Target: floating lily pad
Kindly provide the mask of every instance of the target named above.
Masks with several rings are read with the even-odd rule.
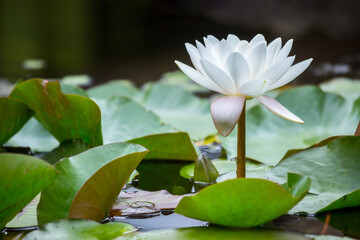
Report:
[[[22,102],[35,112],[35,118],[60,142],[71,139],[81,138],[92,147],[97,146],[102,144],[101,124],[101,115],[100,110],[96,104],[91,99],[77,95],[71,94],[63,94],[61,91],[60,85],[58,81],[50,82],[40,79],[30,79],[16,86],[10,95],[10,98],[15,99]]]
[[[128,98],[120,97],[113,97],[109,99],[99,99],[95,100],[102,112],[103,138],[105,144],[110,143],[124,141],[149,135],[162,133],[177,132],[174,128],[161,122],[158,116],[153,113],[148,111],[137,103]]]
[[[123,186],[127,181],[131,174],[148,151],[140,145],[128,143],[115,143],[94,148],[72,157],[63,159],[54,165],[61,174],[52,184],[42,192],[41,199],[38,208],[38,221],[40,225],[45,223],[64,218],[79,218],[100,221],[104,219],[113,202],[114,202]]]
[[[48,130],[43,127],[35,118],[31,118],[20,131],[11,138],[5,145],[17,147],[30,147],[32,151],[41,152],[48,152],[60,145],[59,142],[50,134]]]
[[[183,196],[179,195],[173,195],[168,192],[164,190],[159,191],[152,192],[146,191],[139,191],[131,193],[121,192],[118,198],[113,205],[109,213],[110,216],[132,216],[140,214],[151,214],[155,212],[159,212],[162,210],[174,210]]]
[[[217,178],[217,182],[221,182],[227,180],[236,178],[236,161],[229,160],[223,159],[214,159],[216,160],[212,160],[212,162],[221,176]],[[271,168],[265,165],[259,163],[253,162],[248,162],[250,161],[246,162],[246,176],[250,178],[261,178],[266,179],[266,172],[268,172]],[[180,172],[180,175],[185,178],[193,178],[194,176],[194,162],[183,167]]]
[[[360,118],[360,101],[354,102],[344,99],[338,95],[323,92],[318,87],[308,86],[291,89],[283,92],[276,99],[295,114],[304,120],[307,124],[298,124],[288,121],[277,116],[264,107],[260,106],[253,107],[247,114],[246,123],[246,156],[269,165],[276,165],[290,149],[306,148],[323,140],[332,136],[354,134],[355,130]],[[227,138],[221,137],[222,146],[226,149],[228,158],[232,158],[236,157],[236,136],[237,132],[235,129]]]
[[[130,81],[126,80],[114,80],[91,88],[87,90],[88,95],[92,98],[99,99],[103,99],[110,98],[116,96],[121,96],[131,98],[135,98],[139,93],[139,91]]]
[[[11,221],[6,224],[6,228],[17,228],[34,227],[38,225],[37,220],[37,206],[40,200],[40,194],[39,194],[25,206]]]
[[[286,185],[282,186],[268,180],[247,178],[245,179],[234,179],[212,185],[205,188],[195,195],[183,197],[174,212],[184,215],[188,217],[210,222],[210,223],[232,227],[251,227],[260,225],[270,221],[286,213],[305,196],[310,187],[310,179],[296,174],[289,173],[288,177],[288,181]]]
[[[314,194],[308,196],[295,207],[291,212],[307,212],[312,213],[348,207],[360,206],[360,137],[356,136],[347,136],[330,141],[327,145],[308,149],[298,152],[282,160],[270,173],[275,175],[271,178],[277,181],[283,181],[287,172],[291,171],[312,178],[312,184],[310,192]]]
[[[7,142],[10,138],[20,130],[31,117],[33,113],[26,105],[18,101],[7,98],[0,98],[0,111],[1,115],[0,120],[0,146]]]
[[[56,222],[50,223],[45,225],[42,229],[31,232],[25,236],[24,240],[49,239],[55,240],[72,239],[88,239],[109,240],[113,239],[126,233],[132,232],[136,230],[133,226],[129,224],[116,222],[112,222],[104,224],[100,224],[96,222],[88,220],[76,220],[61,220]]]
[[[20,154],[2,153],[0,156],[0,212],[0,229],[1,229],[27,205],[37,194],[51,183],[57,174],[56,170],[49,164],[39,159],[33,157]]]
[[[202,240],[218,239],[227,240],[253,240],[257,239],[276,240],[298,240],[311,239],[299,234],[286,231],[273,230],[257,229],[246,229],[226,228],[222,228],[215,226],[209,227],[197,227],[178,229],[171,229],[161,230],[146,232],[130,233],[117,238],[119,240],[167,240],[169,239],[174,240],[187,240],[191,239]]]
[[[197,157],[197,153],[192,143],[188,133],[182,132],[176,133],[169,133],[150,135],[139,138],[129,140],[126,142],[136,143],[141,145],[145,147],[150,151],[148,155],[146,155],[145,159],[158,159],[177,160],[181,160],[194,161]]]
[[[61,90],[63,93],[68,94],[72,94],[79,95],[85,97],[89,97],[85,90],[76,86],[67,84],[62,82],[60,82]]]
[[[103,137],[105,143],[111,143],[115,142],[126,141],[139,144],[145,147],[150,151],[146,158],[149,159],[164,159],[187,160],[195,160],[197,155],[188,134],[183,132],[178,132],[172,127],[161,122],[158,116],[153,113],[148,111],[137,103],[130,99],[118,96],[107,99],[100,99],[96,100],[102,112]]]
[[[70,157],[90,149],[90,146],[81,139],[71,139],[73,140],[68,140],[63,142],[56,148],[49,152],[38,154],[37,157],[41,158],[48,162],[52,164],[54,164],[59,160],[65,157]]]
[[[337,78],[330,81],[326,82],[320,84],[320,88],[324,91],[338,94],[345,98],[351,99],[354,100],[360,97],[360,80],[351,79],[345,78]]]
[[[188,132],[191,138],[198,139],[204,139],[206,136],[216,134],[217,132],[213,124],[210,112],[210,101],[207,99],[203,99],[195,96],[180,87],[157,83],[158,84],[148,84],[146,90],[145,88],[141,102],[145,107],[158,115],[162,121],[172,126],[181,131]]]

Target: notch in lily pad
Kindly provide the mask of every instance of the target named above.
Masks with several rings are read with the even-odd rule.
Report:
[[[212,185],[205,188],[193,196],[185,196],[180,202],[175,211],[175,212],[191,218],[209,222],[213,224],[221,225],[231,227],[252,227],[261,225],[270,221],[286,213],[300,201],[306,194],[310,188],[311,182],[310,178],[298,174],[288,173],[288,182],[282,186],[268,180],[247,178],[234,179]]]

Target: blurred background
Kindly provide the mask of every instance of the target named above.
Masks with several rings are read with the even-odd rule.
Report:
[[[284,40],[295,38],[292,54],[296,53],[297,62],[312,57],[314,61],[310,68],[303,74],[298,82],[305,83],[317,83],[339,76],[360,78],[360,0],[274,0],[270,1],[254,0],[137,0],[129,1],[111,0],[0,0],[0,78],[15,81],[20,78],[36,77],[49,78],[59,78],[66,75],[89,74],[95,84],[114,79],[129,79],[140,85],[145,82],[158,80],[164,72],[178,70],[173,60],[179,60],[191,64],[184,46],[185,42],[193,43],[209,33],[221,39],[226,37],[228,33],[236,34],[241,39],[249,40],[258,33],[263,33],[269,42],[280,36]]]

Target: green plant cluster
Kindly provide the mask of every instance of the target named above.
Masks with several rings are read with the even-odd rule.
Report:
[[[93,220],[99,222],[104,219],[129,177],[143,159],[154,159],[195,161],[199,152],[196,146],[211,139],[220,142],[226,153],[228,160],[218,160],[212,161],[220,175],[215,184],[206,188],[193,196],[184,197],[175,211],[184,215],[216,224],[234,227],[250,227],[264,224],[289,211],[314,213],[349,207],[360,206],[360,137],[353,135],[360,119],[360,98],[353,92],[346,98],[348,89],[332,88],[331,82],[321,87],[311,86],[298,87],[270,93],[281,103],[306,121],[306,125],[296,125],[274,115],[259,105],[249,102],[247,110],[247,175],[251,178],[227,180],[235,177],[236,136],[232,134],[226,138],[217,136],[210,115],[210,98],[198,98],[193,92],[206,92],[180,77],[181,84],[175,85],[171,74],[159,82],[147,84],[141,89],[134,87],[129,81],[119,80],[93,87],[85,91],[77,87],[54,81],[31,79],[17,84],[7,98],[0,98],[0,197],[0,228],[29,226],[46,224],[45,232],[27,234],[26,239],[33,239],[64,225],[69,227],[70,222],[54,222],[63,219],[72,218]],[[65,230],[66,234],[89,234],[97,239],[102,239],[97,231],[87,230],[95,228],[105,232],[90,220],[86,223],[73,222],[80,230],[74,232]],[[186,178],[193,177],[194,164],[182,168],[180,174]],[[19,147],[28,147],[36,156],[18,154]],[[30,217],[23,222],[13,219],[21,210]],[[123,231],[108,236],[110,240],[132,229],[126,225]],[[36,208],[36,212],[26,212],[26,205],[32,209]],[[191,234],[191,230],[183,229],[184,233]]]

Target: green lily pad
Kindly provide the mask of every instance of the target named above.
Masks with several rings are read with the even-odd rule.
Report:
[[[216,226],[212,226],[210,227],[197,227],[178,229],[171,229],[161,230],[146,232],[141,232],[126,234],[116,239],[119,240],[167,240],[169,239],[174,240],[188,240],[192,239],[201,240],[220,239],[225,240],[253,240],[257,239],[276,240],[298,240],[311,239],[299,234],[286,231],[273,230],[259,229],[249,229],[227,228],[223,228]]]
[[[17,228],[34,227],[38,225],[37,218],[37,206],[40,200],[40,194],[39,194],[25,206],[11,221],[6,224],[6,228]]]
[[[63,93],[68,94],[72,94],[79,95],[85,97],[89,97],[85,90],[76,86],[67,84],[62,82],[60,82],[61,90]]]
[[[31,117],[33,113],[26,105],[18,101],[7,98],[0,98],[0,111],[1,115],[0,120],[0,146],[7,142],[10,138],[20,130]]]
[[[283,181],[286,175],[289,171],[307,176],[312,179],[312,185],[310,191],[313,195],[309,195],[294,208],[291,212],[307,212],[312,213],[331,210],[348,207],[360,206],[360,136],[347,136],[330,141],[326,146],[315,147],[298,152],[284,159],[269,173],[273,175],[272,179],[279,181]]]
[[[52,164],[54,164],[59,160],[65,157],[70,157],[90,149],[90,146],[81,139],[71,139],[73,140],[68,140],[61,143],[58,147],[54,149],[50,152],[39,154],[36,156]]]
[[[33,157],[20,154],[2,153],[0,156],[0,212],[0,229],[1,229],[27,205],[37,194],[51,183],[57,174],[56,170],[49,164],[39,159]]]
[[[142,97],[141,102],[148,110],[152,111],[158,115],[162,121],[172,126],[181,131],[188,132],[191,138],[198,139],[203,139],[207,136],[218,133],[217,132],[213,124],[210,112],[210,101],[207,99],[202,99],[179,87],[165,84],[155,83],[157,84],[148,84],[145,89]]]
[[[158,159],[175,160],[179,160],[194,161],[197,157],[197,153],[192,143],[188,133],[182,132],[178,132],[176,133],[170,133],[158,134],[150,135],[134,139],[129,140],[126,142],[136,143],[141,145],[145,147],[150,151],[148,155],[146,155],[145,159]]]
[[[133,171],[148,151],[140,145],[128,143],[115,143],[94,148],[69,158],[65,158],[53,165],[61,174],[52,184],[42,192],[41,199],[38,208],[38,221],[40,225],[45,223],[64,218],[79,218],[100,221],[104,219],[113,202],[114,202]]]
[[[99,99],[95,100],[102,112],[102,119],[104,143],[109,143],[125,141],[139,144],[145,147],[150,151],[146,158],[149,159],[164,159],[187,160],[195,160],[197,156],[196,152],[189,136],[187,133],[179,132],[172,127],[161,122],[158,116],[153,113],[148,111],[137,103],[128,98],[118,96],[107,99]]]
[[[210,222],[210,223],[232,227],[251,227],[260,225],[270,221],[286,213],[304,197],[309,189],[311,182],[309,178],[300,175],[289,173],[287,185],[281,186],[273,182],[267,180],[246,178],[247,179],[234,179],[212,185],[205,188],[195,195],[183,197],[179,204],[175,210],[175,212],[191,218]]]
[[[256,106],[247,112],[246,121],[246,156],[269,165],[275,165],[281,160],[288,150],[293,149],[306,148],[323,140],[332,136],[354,134],[356,128],[360,117],[360,101],[353,102],[349,100],[345,100],[341,96],[330,93],[325,93],[317,87],[311,86],[306,86],[292,89],[285,91],[276,98],[283,105],[305,121],[307,124],[297,124],[281,118],[277,116],[262,106]],[[237,132],[236,129],[227,137],[220,137],[223,146],[227,152],[228,158],[232,158],[236,157],[236,136]]]
[[[97,99],[95,100],[101,110],[102,116],[102,128],[104,143],[106,144],[116,142],[124,141],[149,135],[162,133],[177,132],[174,128],[161,122],[158,116],[153,113],[148,111],[137,103],[128,98],[118,96],[107,99]]]
[[[55,148],[59,145],[59,142],[50,134],[48,130],[43,127],[35,118],[31,118],[18,133],[13,136],[5,145],[17,147],[30,147],[32,151],[41,152],[48,152]]]
[[[86,91],[91,98],[100,99],[105,99],[110,98],[116,96],[120,96],[127,97],[132,99],[139,94],[139,91],[130,81],[126,80],[112,80],[114,81],[107,82],[107,83],[92,87]]]
[[[125,223],[116,222],[112,222],[104,224],[100,224],[96,222],[88,220],[77,220],[73,219],[71,220],[62,220],[55,222],[47,224],[39,230],[33,231],[29,233],[25,236],[24,240],[49,239],[55,240],[72,239],[111,240],[126,233],[132,232],[136,230],[132,225]]]
[[[15,99],[24,103],[35,112],[35,118],[60,142],[71,139],[81,138],[92,147],[97,146],[102,144],[101,124],[101,115],[100,110],[96,104],[91,99],[72,94],[63,94],[61,91],[60,85],[58,81],[50,82],[40,79],[30,79],[16,86],[10,95],[10,98]]]
[[[217,182],[221,182],[227,180],[236,178],[236,161],[229,160],[223,159],[214,159],[216,160],[212,160],[212,162],[221,176],[217,178]],[[266,174],[271,168],[265,165],[259,163],[247,161],[246,164],[246,176],[250,178],[260,178],[265,179],[267,178]],[[194,176],[194,162],[183,167],[180,171],[180,175],[185,178],[193,178]]]
[[[328,92],[335,93],[341,95],[342,97],[354,100],[360,97],[360,80],[354,80],[346,78],[337,78],[330,81],[322,83],[319,86],[323,91]]]

